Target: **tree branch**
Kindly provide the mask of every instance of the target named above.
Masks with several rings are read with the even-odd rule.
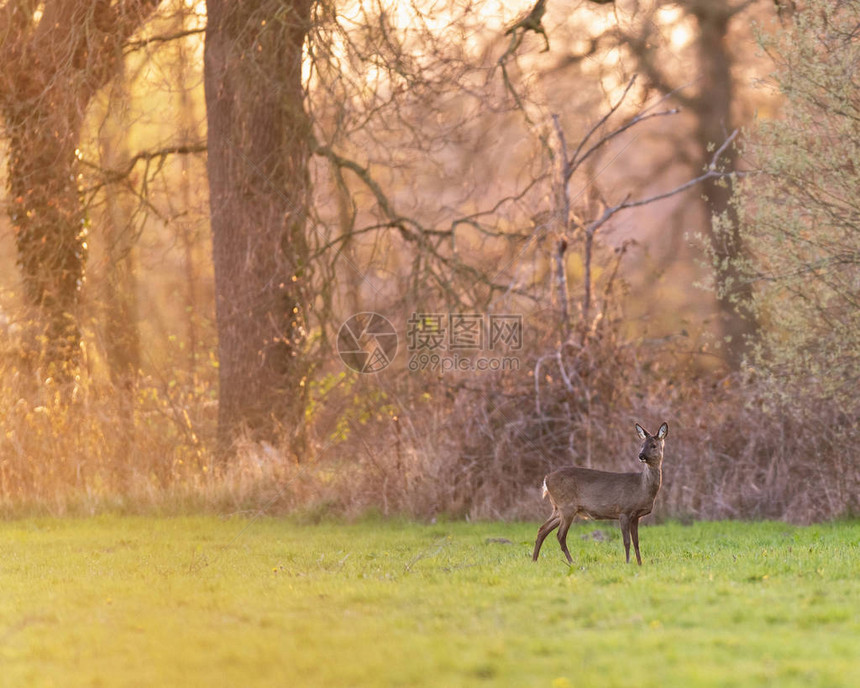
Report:
[[[650,112],[668,99],[675,96],[682,87],[664,95],[653,104],[632,118],[627,122],[603,137],[591,146],[582,156],[578,157],[582,149],[591,137],[611,116],[619,108],[631,89],[637,77],[634,75],[629,82],[622,95],[610,111],[595,124],[581,141],[569,163],[568,181],[578,167],[594,153],[610,141],[631,128],[646,121],[654,118],[674,115],[680,112],[679,107],[657,112]]]
[[[125,167],[120,169],[106,169],[92,162],[82,159],[81,164],[97,171],[103,175],[105,183],[113,183],[128,177],[132,172],[137,163],[143,160],[148,162],[154,159],[164,159],[170,155],[179,154],[194,154],[207,152],[207,145],[202,143],[196,144],[187,144],[167,147],[153,151],[142,151],[131,157]]]
[[[205,28],[195,28],[181,31],[169,34],[158,35],[135,41],[127,42],[124,46],[126,53],[133,52],[153,43],[164,43],[194,35],[205,34]]]
[[[668,191],[637,201],[629,201],[629,195],[619,204],[606,208],[600,218],[588,224],[586,228],[587,233],[593,234],[614,215],[622,210],[643,206],[677,195],[708,179],[722,178],[738,176],[738,172],[723,172],[716,167],[721,156],[737,136],[739,130],[735,130],[715,152],[704,173]]]

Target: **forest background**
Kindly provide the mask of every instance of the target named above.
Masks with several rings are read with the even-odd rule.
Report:
[[[0,241],[0,501],[5,512],[177,509],[358,514],[371,510],[414,517],[535,518],[545,514],[538,492],[545,471],[567,463],[635,471],[633,422],[671,425],[658,515],[679,518],[776,518],[805,522],[857,514],[860,341],[860,184],[860,8],[855,2],[718,0],[508,3],[468,0],[425,2],[262,0],[247,2],[10,0],[0,3],[0,155],[4,160]]]

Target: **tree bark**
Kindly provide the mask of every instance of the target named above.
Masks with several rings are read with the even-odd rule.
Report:
[[[712,179],[703,183],[708,212],[707,218],[709,238],[715,261],[714,269],[727,362],[735,369],[739,366],[747,350],[750,338],[756,335],[757,323],[752,315],[745,316],[739,309],[739,303],[749,302],[751,294],[749,284],[740,279],[736,263],[745,255],[735,208],[731,203],[732,189],[723,180]],[[698,49],[702,79],[700,94],[693,102],[698,121],[696,134],[703,159],[707,160],[709,150],[723,142],[734,129],[731,110],[734,95],[731,71],[731,60],[726,45],[729,23],[736,12],[728,3],[704,2],[692,2],[691,10],[699,26]],[[733,146],[724,151],[723,160],[726,170],[733,171],[737,169],[737,151]],[[724,230],[716,231],[715,219],[722,216],[727,223]]]
[[[177,232],[183,251],[185,290],[185,308],[187,315],[187,367],[189,383],[196,385],[198,379],[197,368],[199,360],[200,336],[199,332],[200,310],[198,302],[198,269],[196,257],[199,237],[195,225],[187,216],[178,221]],[[188,49],[184,42],[180,42],[175,68],[175,77],[178,87],[180,130],[180,140],[189,145],[201,139],[189,82],[189,75],[193,69],[193,51]],[[181,171],[178,191],[183,208],[190,209],[192,204],[192,178],[191,161],[188,156],[182,156],[180,161]],[[189,7],[184,6],[175,16],[177,34],[186,30]]]
[[[653,22],[647,22],[643,35],[627,35],[626,39],[651,84],[665,94],[672,93],[681,104],[695,113],[697,120],[695,134],[701,167],[707,164],[715,148],[720,146],[735,129],[732,117],[734,90],[731,71],[732,59],[727,46],[729,23],[749,6],[746,2],[731,3],[727,0],[685,0],[677,4],[698,24],[695,48],[699,69],[698,87],[693,95],[687,95],[658,63],[652,43]],[[734,208],[731,203],[731,189],[724,181],[713,179],[705,182],[704,187],[707,233],[715,261],[715,284],[718,295],[719,318],[725,342],[725,360],[733,368],[738,368],[758,328],[754,316],[743,314],[738,307],[750,294],[750,287],[740,280],[736,265],[745,253]],[[737,152],[729,147],[722,156],[723,166],[728,173],[736,170]],[[715,218],[724,216],[729,231],[716,231]]]
[[[204,67],[208,128],[208,165],[219,344],[219,448],[224,456],[242,433],[254,441],[287,442],[293,454],[300,459],[304,446],[304,419],[310,363],[306,351],[308,301],[308,249],[305,232],[309,184],[308,164],[310,126],[304,107],[302,76],[303,45],[309,27],[311,0],[253,0],[249,1],[209,0]]]
[[[9,213],[15,235],[19,263],[22,273],[25,301],[34,309],[37,332],[31,347],[37,354],[41,376],[71,381],[79,365],[81,337],[77,309],[85,274],[87,221],[78,191],[78,142],[87,107],[94,94],[111,79],[121,54],[123,43],[156,7],[158,0],[129,0],[113,4],[105,0],[52,0],[44,3],[41,19],[35,19],[37,3],[22,0],[7,2],[0,11],[0,105],[9,139],[8,181],[11,198]]]
[[[105,203],[102,232],[106,264],[102,289],[104,345],[111,380],[123,398],[123,407],[127,396],[133,397],[133,390],[140,368],[140,330],[138,322],[137,275],[135,255],[135,231],[131,219],[134,213],[128,198],[116,185],[108,184],[104,187]],[[129,101],[124,65],[120,63],[117,70],[117,79],[111,90],[106,113],[99,129],[99,140],[102,168],[117,169],[129,160],[127,140],[128,131],[125,125],[123,114],[128,109]]]

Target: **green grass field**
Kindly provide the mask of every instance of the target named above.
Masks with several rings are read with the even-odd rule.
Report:
[[[414,524],[373,520],[351,525],[306,525],[281,519],[101,517],[90,519],[17,520],[0,523],[0,686],[571,686],[860,686],[860,521],[800,528],[777,523],[727,523],[668,524],[641,528],[644,567],[625,565],[618,527],[607,523],[575,524],[568,539],[577,564],[567,567],[554,537],[548,537],[537,565],[529,560],[537,524]],[[604,542],[590,536],[598,528],[610,537]]]

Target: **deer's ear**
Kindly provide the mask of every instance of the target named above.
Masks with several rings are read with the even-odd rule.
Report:
[[[668,430],[668,424],[665,422],[663,422],[660,427],[657,434],[657,438],[662,440],[667,436]]]
[[[636,422],[635,427],[636,431],[638,435],[642,440],[646,439],[649,433],[640,425]]]

